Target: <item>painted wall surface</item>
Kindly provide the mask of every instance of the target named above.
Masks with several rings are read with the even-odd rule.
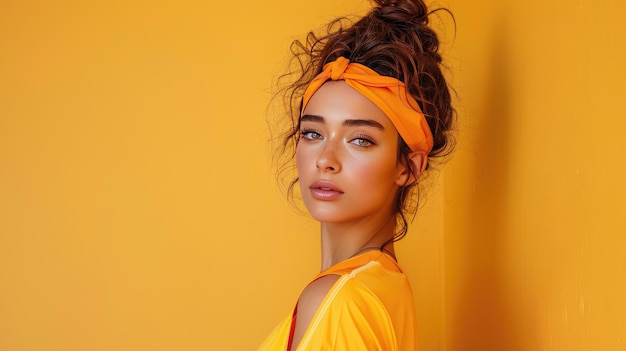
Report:
[[[267,138],[266,112],[272,80],[285,68],[289,42],[340,14],[358,13],[368,6],[367,0],[318,0],[313,4],[280,0],[242,2],[113,1],[100,4],[75,1],[3,1],[0,6],[0,350],[253,350],[293,305],[301,288],[319,268],[317,225],[287,205],[276,185]],[[457,36],[444,35],[444,47],[459,96],[459,144],[456,155],[442,173],[433,173],[427,200],[407,238],[399,246],[399,257],[412,282],[418,310],[422,350],[622,350],[626,345],[626,289],[623,199],[625,110],[624,73],[626,26],[620,18],[626,6],[614,0],[595,5],[552,0],[538,8],[509,1],[448,2],[456,17]]]
[[[455,50],[461,59],[456,78],[461,104],[459,109],[460,135],[458,153],[445,170],[444,192],[445,260],[445,350],[626,350],[626,225],[625,206],[626,152],[624,135],[626,131],[626,23],[623,19],[626,7],[622,1],[582,2],[551,0],[534,4],[512,1],[454,2],[452,8],[457,18],[458,29]]]

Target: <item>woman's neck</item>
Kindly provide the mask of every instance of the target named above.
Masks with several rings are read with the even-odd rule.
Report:
[[[367,251],[376,249],[381,250],[385,244],[384,249],[393,255],[395,254],[393,243],[386,244],[393,238],[395,227],[395,218],[391,217],[386,222],[375,225],[366,222],[345,224],[329,223],[321,223],[321,230],[322,271],[333,265],[359,254]]]

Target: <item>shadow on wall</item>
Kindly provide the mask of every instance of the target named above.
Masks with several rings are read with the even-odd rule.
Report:
[[[458,275],[462,280],[459,284],[458,300],[450,314],[451,320],[447,350],[454,351],[479,350],[484,351],[508,351],[525,350],[535,337],[532,330],[522,330],[519,313],[524,307],[511,289],[507,274],[506,240],[510,198],[508,190],[515,185],[510,183],[511,137],[511,117],[510,94],[516,93],[511,89],[510,64],[510,42],[506,19],[501,17],[501,21],[494,26],[487,72],[489,76],[484,79],[483,100],[476,112],[478,123],[474,127],[477,131],[473,145],[479,164],[474,167],[475,174],[468,174],[468,179],[474,179],[476,186],[467,218],[467,224],[459,238],[463,238],[463,258]]]

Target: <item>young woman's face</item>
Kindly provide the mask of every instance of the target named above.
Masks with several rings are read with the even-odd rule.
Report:
[[[395,195],[401,185],[407,181],[408,176],[405,167],[397,160],[398,134],[392,123],[378,107],[343,81],[328,81],[312,97],[304,110],[301,120],[301,136],[297,146],[296,161],[303,200],[312,217],[321,222],[336,223],[345,223],[392,215]]]

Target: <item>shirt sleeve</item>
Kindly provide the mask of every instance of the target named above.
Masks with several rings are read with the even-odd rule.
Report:
[[[271,333],[260,346],[256,351],[285,351],[287,348],[287,346],[292,315],[287,315],[281,322]]]
[[[345,275],[337,283],[325,298],[313,319],[297,351],[322,350],[379,350],[392,351],[398,349],[396,338],[392,322],[384,306],[375,294],[360,282]]]

